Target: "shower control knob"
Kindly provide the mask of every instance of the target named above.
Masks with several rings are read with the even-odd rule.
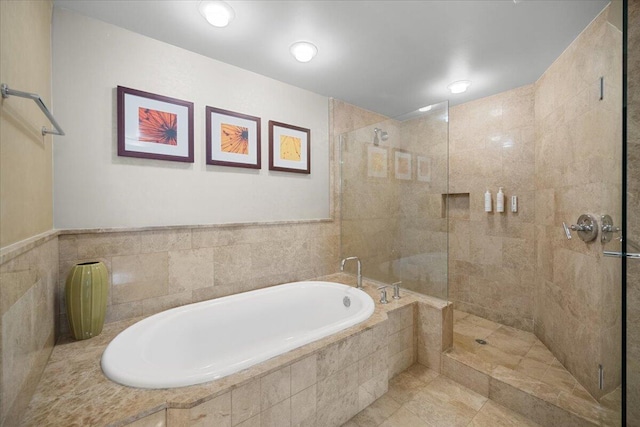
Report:
[[[571,234],[569,230],[577,231],[579,238],[585,242],[590,242],[596,239],[598,232],[598,224],[596,219],[593,215],[587,214],[582,214],[578,219],[577,224],[568,227],[564,222],[563,226],[567,239],[571,240]]]
[[[620,227],[615,226],[614,227],[612,217],[606,214],[601,216],[602,225],[601,242],[603,243],[607,243],[613,240],[613,234],[621,231]],[[618,239],[621,243],[623,237],[619,235]]]

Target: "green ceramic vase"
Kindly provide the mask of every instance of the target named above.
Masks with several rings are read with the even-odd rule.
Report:
[[[88,262],[74,266],[68,276],[65,287],[67,314],[72,335],[77,340],[87,339],[100,334],[103,327],[106,311],[108,287],[107,270],[105,265],[101,262]]]

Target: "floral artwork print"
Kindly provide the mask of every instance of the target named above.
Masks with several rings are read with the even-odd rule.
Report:
[[[373,153],[372,155],[372,159],[371,163],[372,167],[372,172],[379,174],[385,172],[386,166],[386,155],[383,154],[385,153]]]
[[[139,107],[138,111],[139,123],[139,140],[145,142],[149,142],[175,146],[177,145],[177,114],[164,112],[147,108]]]
[[[284,160],[297,161],[301,161],[301,139],[292,136],[288,136],[282,135],[280,138],[280,159]]]
[[[269,120],[269,170],[295,173],[310,174],[311,166],[311,150],[310,129]]]
[[[407,158],[400,158],[398,159],[397,168],[397,173],[400,174],[405,175],[409,173],[410,171],[409,167],[409,162]]]
[[[221,151],[223,152],[249,155],[249,131],[247,127],[232,125],[223,123],[221,126]]]

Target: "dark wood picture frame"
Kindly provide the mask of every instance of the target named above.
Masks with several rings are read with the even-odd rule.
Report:
[[[311,146],[310,129],[300,127],[275,121],[269,121],[269,170],[289,172],[305,174],[310,174],[311,170]],[[292,131],[292,137],[300,137],[300,161],[293,161],[280,159],[275,157],[276,151],[279,151],[281,142],[279,138],[281,133],[287,134],[287,131]],[[302,141],[303,137],[307,141]]]
[[[206,163],[211,165],[257,169],[261,169],[261,118],[231,111],[213,107],[207,106],[205,110],[206,118]],[[214,125],[213,120],[214,115],[222,117],[226,116],[235,119],[236,124],[241,123],[242,125],[253,126],[253,131],[248,127],[243,127],[248,130],[246,136],[242,130],[235,140],[241,140],[246,139],[248,147],[247,159],[244,161],[238,157],[245,156],[244,154],[229,152],[218,152],[214,147],[214,142],[218,148],[221,142],[220,132],[214,134],[212,129]],[[239,129],[240,126],[225,125]],[[252,146],[255,151],[252,155]],[[246,121],[252,122],[254,123],[246,123]],[[250,159],[255,156],[254,160]]]
[[[194,163],[194,103],[125,87],[117,85],[117,126],[118,156]],[[137,113],[126,110],[126,97],[130,95],[133,103],[139,97],[138,110],[143,109],[146,102],[147,109],[156,113],[153,120],[149,119],[147,135],[149,135],[146,141],[141,139],[127,138],[127,133],[140,135],[140,123],[142,111]],[[158,103],[165,103],[165,107],[162,111],[153,109],[148,106]],[[163,139],[170,143],[165,143],[151,140],[154,138]],[[171,139],[176,141],[175,150],[172,149]],[[135,144],[140,146],[139,150],[134,149]],[[169,124],[164,119],[171,117]]]

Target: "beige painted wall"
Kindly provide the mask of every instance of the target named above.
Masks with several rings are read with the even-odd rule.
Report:
[[[43,125],[50,127],[47,119],[32,101],[23,98],[12,97],[0,100],[0,248],[52,229],[53,224],[52,213],[52,165],[51,136],[43,137],[40,131]],[[52,107],[51,90],[51,25],[52,5],[50,1],[1,1],[0,9],[0,81],[17,90],[38,93],[48,107]]]
[[[53,81],[57,113],[68,135],[54,147],[54,205],[55,227],[62,229],[210,224],[318,219],[330,218],[330,185],[329,102],[328,98],[63,9],[55,8],[53,22]],[[195,163],[188,163],[119,157],[117,151],[115,91],[118,85],[194,102],[194,141]],[[262,169],[257,170],[205,165],[205,105],[261,117]],[[311,129],[311,175],[268,171],[268,120],[274,120]]]

